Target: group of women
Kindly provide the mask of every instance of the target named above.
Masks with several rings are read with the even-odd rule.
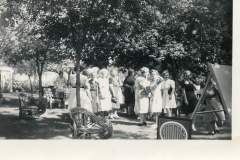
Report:
[[[115,119],[119,118],[118,113],[117,115],[117,110],[120,109],[120,103],[123,103],[122,100],[123,99],[122,94],[121,88],[122,84],[118,76],[118,74],[117,70],[115,70],[111,71],[111,76],[109,76],[109,70],[105,69],[98,70],[98,68],[92,68],[94,69],[89,69],[84,71],[80,73],[80,107],[82,107],[98,115],[100,115],[104,117],[109,116],[110,119]],[[71,92],[70,91],[69,106],[69,110],[72,107],[76,106],[76,88],[73,88]],[[71,75],[71,84],[73,87],[76,83],[75,73],[72,77]]]
[[[95,67],[94,68],[82,71],[80,75],[80,106],[89,110],[98,115],[111,119],[115,119],[119,118],[117,111],[120,109],[120,104],[125,104],[127,110],[127,114],[131,115],[134,114],[138,115],[140,121],[139,126],[147,125],[146,118],[149,113],[153,115],[158,116],[163,110],[167,110],[167,116],[172,117],[172,109],[176,109],[179,105],[176,105],[176,100],[178,101],[177,97],[175,97],[175,82],[170,79],[170,73],[166,70],[160,75],[157,70],[150,70],[145,67],[141,68],[135,75],[133,70],[129,69],[128,74],[123,82],[120,78],[118,70],[113,69],[110,73],[107,69],[99,69]],[[183,78],[178,82],[180,87],[182,99],[181,106],[181,112],[188,118],[193,111],[198,101],[195,91],[197,86],[190,80],[191,76],[191,71],[185,71]],[[219,129],[215,122],[221,121],[221,125],[225,119],[223,112],[218,112],[218,114],[213,113],[210,117],[207,113],[205,119],[210,122],[210,134]],[[70,94],[69,107],[76,106],[76,90],[73,90]],[[207,105],[210,106],[221,108],[221,104],[209,99],[207,100]],[[74,86],[76,78],[71,78],[71,85]],[[192,128],[195,130],[194,124],[195,120],[194,118]],[[216,88],[213,84],[214,92],[216,92]],[[155,128],[157,124],[156,122],[153,126]],[[208,92],[212,95],[212,90]],[[208,111],[209,107],[206,108]],[[122,88],[124,88],[123,93]]]

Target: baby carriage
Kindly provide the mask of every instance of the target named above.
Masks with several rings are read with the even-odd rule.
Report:
[[[70,110],[70,114],[72,121],[72,126],[71,124],[72,132],[72,138],[75,139],[109,139],[112,135],[113,128],[111,123],[103,118],[97,116],[93,113],[84,108],[79,107],[75,107]]]

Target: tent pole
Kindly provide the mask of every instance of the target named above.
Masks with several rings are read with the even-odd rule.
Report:
[[[191,119],[193,119],[201,103],[206,92],[206,90],[211,79],[213,75],[212,72],[208,77],[207,81],[204,88],[200,98],[198,101],[197,105],[196,105],[194,110],[190,118]]]

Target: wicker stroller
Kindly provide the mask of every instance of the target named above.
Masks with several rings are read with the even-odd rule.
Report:
[[[75,139],[107,139],[111,137],[113,129],[112,124],[103,118],[97,116],[93,113],[84,108],[79,107],[75,107],[70,110],[70,115],[72,119],[72,138]]]

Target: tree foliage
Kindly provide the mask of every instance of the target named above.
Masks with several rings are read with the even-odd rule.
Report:
[[[11,53],[9,57],[4,55],[14,63],[23,56],[25,60],[34,59],[41,72],[45,64],[56,64],[65,59],[69,59],[74,60],[77,66],[80,66],[80,60],[86,64],[96,66],[102,68],[111,65],[122,67],[138,69],[143,66],[161,71],[168,69],[172,72],[175,80],[178,73],[184,69],[188,69],[197,75],[207,75],[207,64],[218,62],[219,64],[232,65],[232,0],[122,0],[61,0],[57,1],[53,0],[8,0],[4,2],[5,8],[1,8],[1,19],[4,23],[3,27],[14,30],[5,32],[8,37],[17,37],[1,44],[12,44],[5,47],[4,53]]]

